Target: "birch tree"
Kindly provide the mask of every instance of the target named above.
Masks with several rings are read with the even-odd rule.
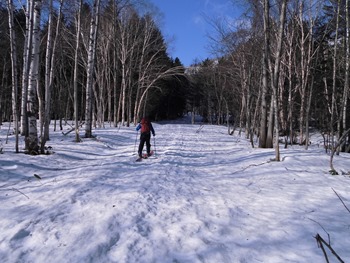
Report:
[[[28,98],[27,105],[28,131],[28,135],[25,139],[26,145],[26,149],[29,154],[38,154],[39,152],[38,136],[37,127],[37,102],[36,89],[38,84],[39,78],[39,68],[40,34],[40,24],[41,14],[42,0],[31,0],[34,8],[33,27],[32,36],[32,57],[30,65],[29,74]]]
[[[18,145],[18,135],[19,131],[18,127],[18,112],[17,108],[18,92],[18,88],[17,61],[17,55],[16,40],[16,36],[14,28],[13,7],[13,2],[12,0],[8,0],[7,3],[8,12],[9,26],[10,37],[11,53],[11,57],[12,79],[12,114],[14,123],[15,133],[15,150],[17,154],[19,152]]]
[[[341,108],[341,114],[342,130],[341,135],[346,132],[347,126],[347,106],[349,97],[348,92],[349,94],[349,79],[350,57],[350,28],[349,5],[349,1],[346,1],[345,8],[345,18],[346,22],[345,31],[345,46],[346,44],[345,53],[345,77],[344,84],[342,101]],[[340,148],[343,148],[346,142],[346,140],[345,139]],[[341,149],[344,150],[346,149]]]
[[[94,95],[96,103],[96,118],[98,127],[104,127],[105,114],[107,111],[108,115],[107,118],[108,122],[111,122],[112,112],[112,85],[113,87],[112,78],[113,74],[117,74],[113,72],[113,67],[111,67],[114,58],[113,53],[114,46],[113,44],[115,40],[114,35],[114,25],[110,23],[112,15],[108,9],[104,14],[101,14],[100,31],[101,32],[98,45],[97,52],[98,59],[96,65],[96,87],[94,90]]]
[[[260,148],[264,148],[268,147],[267,141],[269,140],[267,137],[267,104],[268,82],[268,59],[270,51],[270,36],[269,32],[270,28],[270,8],[268,0],[263,0],[264,20],[264,44],[263,48],[264,50],[262,60],[262,84],[261,107],[260,127],[259,146]],[[270,141],[272,140],[270,137]]]
[[[282,0],[279,21],[279,26],[277,34],[277,39],[276,53],[274,59],[274,65],[272,62],[272,57],[270,45],[271,44],[270,39],[271,30],[269,22],[269,11],[270,5],[269,0],[264,0],[265,4],[264,7],[265,23],[267,23],[265,34],[267,34],[265,43],[267,46],[267,58],[268,66],[270,74],[271,81],[271,86],[273,93],[273,97],[271,105],[273,107],[269,110],[274,111],[274,121],[275,141],[275,145],[276,161],[280,161],[279,140],[279,126],[278,111],[279,107],[278,102],[278,86],[280,69],[280,65],[282,53],[282,44],[283,38],[286,13],[287,0]],[[270,118],[270,122],[273,120]]]
[[[280,72],[280,68],[282,53],[282,44],[283,40],[285,23],[286,19],[286,9],[288,0],[282,0],[281,7],[279,25],[278,35],[277,38],[277,51],[275,57],[275,61],[272,80],[272,84],[273,92],[275,100],[274,102],[275,116],[275,123],[274,127],[275,131],[275,145],[276,161],[280,161],[279,138],[279,120],[278,116],[279,105],[278,100],[279,96],[278,91],[279,91],[278,87]],[[270,67],[271,72],[272,71],[272,67]],[[271,65],[270,61],[268,65]]]
[[[147,79],[151,65],[153,65],[154,61],[157,57],[155,53],[153,57],[148,57],[148,53],[152,45],[156,39],[152,38],[152,34],[155,29],[155,24],[153,20],[146,16],[143,27],[142,37],[142,41],[140,47],[139,55],[138,72],[137,90],[134,108],[134,123],[136,123],[139,118],[140,111],[140,107],[139,103],[140,103],[144,100],[139,98],[142,97],[142,91],[146,84]],[[160,49],[157,50],[160,51]]]
[[[313,8],[309,7],[307,14],[308,20],[305,22],[308,26],[308,33],[306,45],[307,50],[306,53],[306,72],[309,88],[307,96],[306,104],[305,117],[305,149],[308,149],[309,144],[310,140],[309,129],[311,105],[314,93],[313,93],[316,73],[315,67],[318,63],[319,53],[320,47],[315,45],[314,34],[313,34],[315,27],[315,21],[318,14],[322,7],[321,4],[317,4],[317,2],[314,6],[312,1],[309,2],[313,5]],[[320,37],[323,38],[325,33]]]
[[[113,95],[114,99],[113,116],[113,123],[114,127],[118,127],[119,115],[118,109],[119,109],[118,105],[119,105],[117,97],[117,93],[118,85],[117,86],[118,80],[117,74],[118,70],[118,48],[116,44],[114,44],[113,49]],[[112,18],[115,22],[116,21],[118,16],[118,7],[114,0],[113,2]],[[117,27],[116,23],[113,23],[113,35],[114,39],[117,39]]]
[[[49,127],[51,119],[50,115],[51,113],[51,97],[53,85],[55,68],[55,63],[56,49],[59,35],[60,31],[60,27],[62,14],[62,8],[64,0],[60,0],[59,5],[59,10],[57,19],[56,24],[56,29],[54,32],[53,17],[54,15],[53,0],[50,0],[49,5],[49,10],[48,31],[45,62],[45,93],[44,108],[44,112],[42,120],[43,132],[41,135],[41,153],[44,153],[44,148],[47,140],[49,140]]]
[[[337,81],[336,76],[337,70],[337,66],[338,40],[339,26],[340,16],[341,0],[337,1],[336,13],[336,17],[335,36],[334,43],[333,60],[333,64],[332,81],[333,79],[332,88],[331,109],[331,113],[330,111],[331,117],[330,126],[331,140],[332,148],[334,145],[334,125],[335,121],[336,101],[336,85]]]
[[[310,81],[311,67],[314,55],[313,44],[312,32],[314,23],[310,9],[309,10],[309,20],[307,24],[304,18],[304,11],[305,5],[303,1],[300,1],[299,6],[299,17],[298,22],[301,34],[299,46],[300,46],[300,70],[298,75],[299,83],[299,91],[301,100],[300,107],[299,116],[300,134],[299,132],[300,140],[300,144],[305,143],[307,148],[309,137],[304,138],[304,130],[308,134],[306,122],[308,124],[309,112],[307,111],[308,107],[308,102],[310,102],[310,96],[312,96]],[[306,29],[305,23],[308,27]]]
[[[179,66],[180,67],[176,67],[170,68],[164,71],[158,71],[158,74],[148,81],[144,87],[144,89],[141,93],[141,94],[140,98],[138,102],[138,106],[135,119],[139,119],[140,118],[142,106],[146,98],[148,92],[149,92],[153,89],[159,89],[158,85],[157,87],[157,82],[163,79],[174,76],[175,75],[183,75],[182,71],[183,67]],[[146,115],[145,109],[142,113],[142,115]]]
[[[74,58],[74,64],[73,81],[74,103],[74,109],[75,131],[75,140],[76,142],[80,142],[79,129],[79,106],[78,99],[79,101],[78,94],[78,66],[79,62],[78,58],[79,54],[80,39],[81,23],[81,16],[82,0],[79,0],[78,4],[78,8],[76,14],[76,20],[75,24],[76,32],[76,38]]]
[[[287,102],[286,112],[286,122],[283,128],[285,129],[287,138],[286,137],[285,148],[289,142],[292,146],[295,141],[294,122],[293,122],[295,111],[296,86],[295,81],[295,74],[296,54],[298,53],[297,44],[297,39],[298,33],[297,29],[298,9],[296,8],[291,8],[289,16],[290,18],[288,25],[286,28],[285,45],[285,59],[284,61],[286,73],[285,75],[287,86],[287,98],[285,98]],[[283,96],[283,92],[281,95]]]
[[[183,75],[183,67],[181,66],[170,67],[164,63],[164,59],[166,52],[166,46],[163,38],[153,19],[148,15],[143,18],[142,34],[142,42],[140,46],[140,50],[138,54],[137,68],[138,75],[136,97],[134,105],[134,124],[139,119],[141,114],[146,116],[147,94],[154,89],[160,89],[157,83],[159,81],[175,75]],[[143,111],[141,110],[143,106]]]
[[[92,10],[91,16],[90,31],[88,45],[88,58],[87,71],[86,94],[86,98],[85,121],[85,138],[92,138],[92,118],[93,110],[92,112],[93,100],[94,71],[95,63],[95,58],[97,41],[98,27],[99,18],[100,0],[94,0]]]
[[[25,11],[26,17],[25,44],[24,43],[23,57],[22,83],[21,118],[21,134],[28,137],[28,125],[27,110],[28,90],[30,66],[32,57],[33,33],[34,0],[27,0],[26,13]]]
[[[138,18],[135,19],[135,15],[132,9],[127,8],[121,12],[120,20],[118,18],[118,33],[121,35],[118,37],[119,41],[119,56],[121,76],[121,80],[120,99],[121,103],[118,112],[122,113],[121,114],[121,125],[124,126],[127,109],[127,88],[131,89],[132,84],[129,80],[132,72],[132,68],[137,64],[137,61],[133,60],[135,51],[136,52],[138,41],[136,41],[137,37],[141,37],[138,33],[139,24],[140,22]],[[134,29],[134,33],[130,28]]]

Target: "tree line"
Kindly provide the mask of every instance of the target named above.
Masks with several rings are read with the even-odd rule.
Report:
[[[49,125],[52,120],[75,120],[76,141],[79,141],[79,128],[84,123],[86,137],[92,137],[92,127],[102,127],[106,121],[114,125],[128,125],[132,122],[136,123],[141,116],[148,115],[158,118],[174,118],[182,114],[185,97],[181,94],[186,81],[184,77],[184,68],[179,59],[170,57],[167,53],[167,45],[152,13],[139,11],[146,3],[127,0],[98,0],[88,1],[78,0],[74,1],[62,0],[27,0],[24,6],[15,5],[14,0],[6,0],[6,6],[0,4],[1,20],[1,30],[7,38],[0,39],[2,66],[1,74],[0,120],[15,121],[15,130],[25,137],[26,151],[33,154],[44,152],[45,145],[49,137]]]
[[[220,56],[215,60],[208,60],[197,63],[191,70],[192,83],[201,89],[195,89],[192,103],[209,122],[224,123],[234,116],[235,126],[245,130],[254,147],[254,136],[258,138],[258,146],[264,148],[276,148],[276,160],[280,160],[279,145],[282,137],[286,148],[289,144],[305,144],[306,150],[310,142],[310,129],[317,129],[324,137],[326,150],[350,152],[349,113],[349,67],[350,63],[349,36],[349,1],[337,0],[324,1],[302,0],[284,0],[280,1],[268,0],[245,0],[247,11],[244,17],[232,27],[232,21],[212,19],[211,23],[216,30],[216,36],[212,36],[212,47]]]
[[[348,0],[244,0],[246,11],[238,22],[212,18],[209,22],[215,29],[216,34],[210,36],[215,58],[205,59],[185,68],[179,59],[169,57],[166,42],[152,12],[144,12],[146,1],[117,0],[45,0],[27,0],[24,6],[15,6],[12,0],[6,0],[6,4],[0,4],[0,30],[6,37],[0,39],[0,57],[3,66],[1,70],[0,120],[14,121],[16,130],[26,138],[26,150],[30,153],[42,153],[49,136],[49,125],[51,121],[75,120],[76,141],[80,141],[79,130],[84,123],[86,137],[92,137],[92,127],[102,127],[107,122],[114,126],[135,124],[141,116],[147,115],[156,120],[176,118],[187,112],[199,113],[209,123],[230,124],[243,130],[254,146],[254,138],[258,138],[258,146],[264,148],[276,147],[276,160],[280,160],[279,151],[280,138],[284,138],[285,146],[296,143],[310,145],[310,128],[318,129],[324,136],[326,149],[349,151],[349,68],[350,64],[349,33],[349,11]]]

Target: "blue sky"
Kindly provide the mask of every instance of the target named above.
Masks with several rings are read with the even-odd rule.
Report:
[[[231,0],[150,0],[154,5],[158,7],[163,16],[161,27],[163,33],[166,39],[170,40],[169,55],[174,58],[177,56],[186,67],[193,63],[196,59],[200,61],[212,56],[208,47],[209,41],[208,34],[214,29],[207,20],[207,18],[211,19],[227,17],[231,20],[237,16],[237,10],[233,5]]]

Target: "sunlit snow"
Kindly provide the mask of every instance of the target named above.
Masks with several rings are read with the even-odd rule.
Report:
[[[184,122],[153,123],[157,135],[150,140],[156,155],[136,163],[138,136],[134,126],[115,128],[107,124],[105,128],[92,130],[97,139],[82,138],[83,143],[74,143],[74,132],[65,136],[59,131],[51,131],[51,140],[47,143],[55,154],[34,156],[15,153],[14,135],[9,135],[7,144],[8,123],[2,124],[0,131],[2,153],[0,159],[0,262],[91,262],[146,263],[249,262],[325,262],[323,252],[317,245],[315,237],[318,232],[346,263],[350,261],[350,214],[343,205],[350,207],[350,154],[342,153],[334,158],[334,166],[340,175],[329,175],[329,156],[323,147],[322,137],[318,134],[312,134],[309,149],[296,145],[284,149],[281,144],[281,162],[271,161],[275,156],[274,149],[251,148],[251,143],[236,131],[233,136],[228,135],[226,126],[191,124]],[[331,262],[336,262],[330,251],[325,248]],[[24,146],[22,136],[20,140],[21,152]],[[64,132],[71,128],[67,125]]]

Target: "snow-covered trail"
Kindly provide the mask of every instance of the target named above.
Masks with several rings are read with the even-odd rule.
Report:
[[[349,259],[349,215],[331,188],[336,190],[346,201],[350,200],[348,191],[349,177],[343,176],[334,177],[327,174],[329,157],[320,148],[314,147],[308,152],[297,146],[281,151],[283,162],[272,162],[275,151],[252,148],[243,136],[228,136],[226,127],[177,124],[155,124],[156,138],[151,140],[156,153],[153,157],[135,163],[138,140],[133,127],[117,129],[111,128],[95,130],[98,139],[76,144],[72,142],[73,135],[64,137],[58,132],[52,138],[53,155],[32,157],[7,153],[0,155],[0,204],[0,262],[7,262],[160,262],[323,262],[323,256],[314,239],[316,233],[327,236],[325,230],[330,234],[334,247],[344,259]],[[350,155],[341,155],[335,159],[335,166],[345,171],[350,170]],[[34,174],[39,175],[42,179],[34,178]]]

